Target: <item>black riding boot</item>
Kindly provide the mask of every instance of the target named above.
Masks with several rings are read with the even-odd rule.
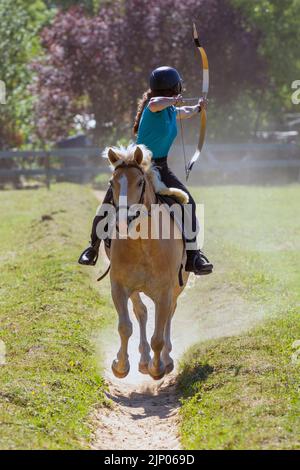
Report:
[[[83,252],[79,258],[78,263],[85,265],[90,265],[94,266],[98,259],[99,250],[101,242],[97,235],[97,226],[100,221],[106,216],[97,214],[93,221],[90,246],[86,249]],[[110,185],[103,200],[102,204],[110,204],[113,199],[112,189]]]
[[[212,273],[213,267],[212,263],[210,263],[206,256],[203,254],[201,250],[188,250],[187,253],[187,260],[185,268],[186,271],[191,272],[192,272],[197,275],[206,275]]]
[[[99,250],[100,245],[101,241],[100,239],[97,239],[97,241],[93,243],[91,242],[90,246],[86,249],[83,251],[78,260],[78,263],[84,265],[89,265],[94,266],[98,260]]]
[[[98,238],[96,230],[97,229],[97,225],[102,218],[102,216],[96,216],[93,221],[90,246],[86,249],[83,251],[78,260],[78,263],[84,265],[89,265],[93,266],[97,263],[101,240]]]

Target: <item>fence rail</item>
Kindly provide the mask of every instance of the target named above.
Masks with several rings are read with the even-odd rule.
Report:
[[[70,148],[64,149],[58,148],[47,150],[17,151],[0,151],[0,181],[8,181],[21,176],[37,177],[44,176],[48,187],[52,178],[79,178],[83,177],[91,178],[99,174],[108,172],[108,164],[101,158],[101,148],[89,147],[87,148]],[[294,169],[300,173],[300,148],[295,144],[265,143],[267,144],[247,143],[245,144],[216,144],[206,145],[200,160],[195,167],[195,173],[201,172],[203,174],[214,172],[235,173],[245,170],[258,169]],[[175,145],[172,150],[170,159],[179,170],[182,165],[182,149],[180,145]],[[195,150],[194,146],[186,145],[186,153],[189,158]]]
[[[20,151],[0,151],[0,160],[3,159],[14,158],[18,159],[35,158],[55,157],[57,158],[66,159],[75,157],[83,159],[87,159],[91,157],[101,157],[101,150],[98,148],[87,147],[85,148],[72,148],[60,149],[42,150]]]
[[[44,176],[47,187],[50,187],[51,179],[55,177],[66,178],[78,178],[81,182],[85,178],[91,178],[101,173],[106,173],[109,171],[107,166],[101,158],[101,150],[98,148],[77,148],[57,149],[43,150],[21,151],[0,151],[0,181],[7,181],[15,179],[21,176],[34,177]],[[94,163],[95,158],[100,164]],[[8,166],[6,169],[5,164]]]
[[[300,147],[292,143],[246,143],[242,144],[206,144],[198,161],[193,168],[192,181],[196,182],[200,176],[211,176],[211,182],[218,181],[211,175],[216,174],[230,176],[233,178],[239,174],[245,176],[256,170],[257,175],[260,172],[265,174],[270,173],[274,170],[283,170],[287,173],[294,172],[295,179],[299,179],[300,169]],[[179,174],[183,176],[184,165],[182,159],[177,157],[183,153],[181,145],[177,144],[172,149],[170,156],[170,160],[174,162],[173,169]],[[195,150],[195,146],[186,145],[185,150],[188,162]]]

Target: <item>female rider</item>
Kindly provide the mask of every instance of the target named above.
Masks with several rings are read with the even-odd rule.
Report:
[[[159,67],[152,72],[150,78],[150,89],[143,96],[138,108],[133,130],[137,137],[136,143],[145,145],[151,150],[153,163],[160,173],[162,181],[168,187],[179,188],[188,194],[191,211],[191,217],[186,217],[191,220],[193,234],[197,232],[196,204],[188,190],[171,171],[168,166],[168,153],[177,133],[177,120],[192,117],[201,111],[202,107],[206,108],[206,100],[200,99],[198,105],[192,106],[176,107],[181,100],[182,80],[177,70],[171,67]],[[212,273],[213,266],[197,247],[196,236],[185,240],[195,249],[188,249],[185,270],[200,275]],[[90,246],[83,252],[79,259],[80,264],[93,265],[97,262],[99,248],[101,240],[97,238],[96,228],[102,216],[96,216],[93,223]],[[109,189],[102,203],[112,203],[112,191]]]

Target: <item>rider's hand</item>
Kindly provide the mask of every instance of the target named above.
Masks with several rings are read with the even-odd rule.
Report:
[[[201,97],[198,102],[198,105],[200,109],[199,110],[200,112],[203,108],[204,109],[206,110],[208,106],[208,100],[206,98],[202,97]]]

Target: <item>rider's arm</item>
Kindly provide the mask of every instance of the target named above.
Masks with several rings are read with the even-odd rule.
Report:
[[[188,106],[176,107],[177,115],[176,113],[176,118],[179,119],[187,119],[193,117],[194,115],[199,113],[201,109],[199,105],[194,105],[196,106]]]
[[[188,106],[176,107],[177,113],[176,118],[179,119],[187,119],[192,117],[198,113],[203,109],[207,110],[208,100],[205,98],[201,97],[199,100],[198,104],[194,106]]]
[[[176,97],[152,97],[149,102],[148,108],[149,108],[151,112],[156,112],[161,111],[166,108],[176,104],[177,100]]]

